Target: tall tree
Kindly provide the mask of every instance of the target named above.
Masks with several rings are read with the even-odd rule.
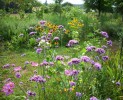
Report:
[[[14,10],[22,10],[26,12],[31,12],[32,11],[32,7],[37,6],[41,5],[40,4],[37,0],[0,0],[1,1],[3,1],[2,5],[3,4],[5,4],[5,8],[7,9],[11,9],[10,8]]]
[[[112,12],[113,11],[112,8],[112,1],[110,0],[85,0],[85,4],[84,4],[87,9],[88,10],[93,9],[94,10],[98,10],[99,14],[100,17],[100,13],[103,12]]]
[[[116,11],[122,15],[122,22],[123,20],[123,0],[114,0],[114,2],[113,2],[116,8]]]

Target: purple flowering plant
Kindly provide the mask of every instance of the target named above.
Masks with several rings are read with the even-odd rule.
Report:
[[[67,50],[63,52],[61,54],[62,48],[63,47],[55,49],[54,47],[53,49],[47,48],[51,41],[51,44],[55,41],[54,43],[59,41],[62,47],[63,37],[63,33],[64,27],[63,25],[58,25],[56,31],[58,34],[52,32],[53,30],[49,32],[49,26],[47,25],[47,21],[41,20],[40,22],[40,26],[38,30],[43,28],[42,33],[39,31],[34,30],[29,33],[29,38],[33,38],[35,40],[34,45],[37,46],[35,50],[36,51],[31,54],[33,55],[26,55],[30,58],[26,60],[22,65],[21,67],[14,64],[6,64],[2,67],[4,71],[5,70],[7,70],[11,73],[7,73],[10,78],[5,79],[3,86],[1,90],[6,96],[12,95],[16,96],[16,92],[20,91],[19,95],[20,93],[26,100],[30,99],[31,100],[45,100],[52,99],[56,100],[60,99],[67,100],[73,100],[77,98],[79,100],[83,99],[84,100],[88,99],[93,100],[99,100],[96,98],[101,98],[101,96],[105,98],[110,97],[112,92],[108,90],[106,85],[108,85],[105,83],[109,83],[109,87],[111,87],[115,90],[120,91],[122,86],[122,80],[118,79],[120,80],[114,84],[113,85],[112,80],[116,80],[118,75],[118,74],[114,75],[113,73],[116,71],[120,71],[115,68],[116,66],[111,65],[109,53],[107,49],[111,47],[112,45],[112,41],[110,40],[105,41],[103,44],[97,45],[99,43],[95,44],[87,45],[80,48],[75,45],[80,45],[79,39],[79,31],[73,31],[72,29],[72,39],[68,41],[67,47],[73,47],[71,48],[67,48]],[[107,32],[102,31],[101,34],[104,38],[107,38],[105,40],[109,37]],[[64,54],[68,54],[70,56],[66,60]],[[105,92],[107,90],[110,92],[107,95]],[[91,97],[92,94],[97,95],[97,97],[93,96]],[[25,59],[23,55],[20,59]],[[30,61],[31,57],[35,61]],[[24,70],[23,65],[27,66]],[[114,66],[111,69],[110,66]],[[37,55],[37,59],[36,57],[35,55]],[[37,35],[42,35],[40,36]],[[59,52],[57,53],[54,52]],[[107,66],[105,65],[108,64]],[[6,75],[5,78],[7,77]],[[105,93],[103,94],[100,93]]]

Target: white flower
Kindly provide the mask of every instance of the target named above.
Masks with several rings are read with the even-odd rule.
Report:
[[[45,40],[43,38],[39,43],[38,47],[39,46],[40,46],[44,44],[45,44]]]

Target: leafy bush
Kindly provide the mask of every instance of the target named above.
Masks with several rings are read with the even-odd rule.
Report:
[[[100,18],[101,26],[101,30],[107,31],[112,38],[117,39],[119,38],[118,34],[123,31],[123,23],[122,25],[123,22],[122,22],[120,17],[119,16],[115,18],[114,17],[112,14],[108,14],[106,15],[102,15]]]

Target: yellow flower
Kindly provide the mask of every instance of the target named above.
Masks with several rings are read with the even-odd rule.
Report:
[[[67,34],[71,31],[67,30],[66,29],[65,34]]]
[[[74,85],[71,89],[73,92],[75,89]]]
[[[69,90],[65,88],[64,87],[64,92],[67,92]]]
[[[57,45],[60,43],[56,42],[53,44]]]
[[[71,22],[67,23],[69,24],[71,28],[75,28],[76,29],[84,26],[84,24],[83,24],[80,22],[79,22],[77,18],[74,18]]]

